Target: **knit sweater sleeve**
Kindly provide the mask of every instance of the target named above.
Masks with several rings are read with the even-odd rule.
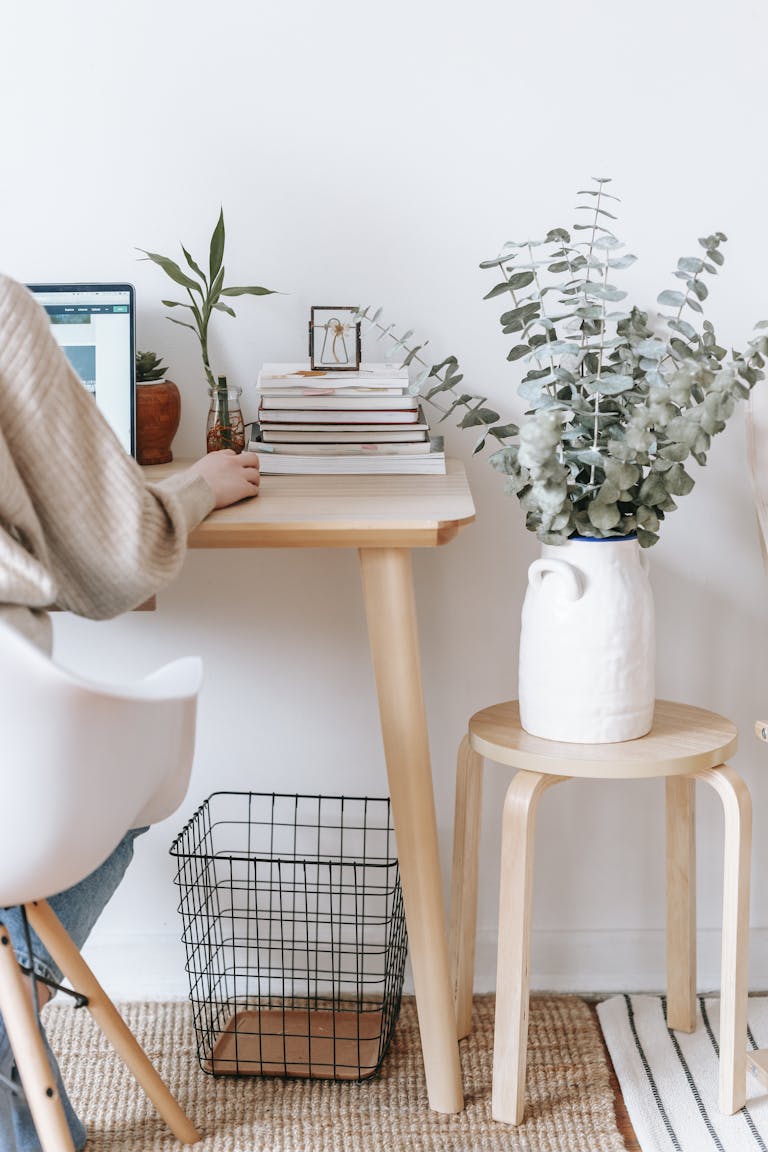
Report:
[[[214,494],[202,476],[181,474],[166,482],[148,485],[139,466],[127,455],[57,343],[44,312],[21,285],[0,276],[0,427],[17,473],[33,507],[39,531],[30,534],[27,545],[51,576],[57,605],[93,619],[108,618],[136,606],[171,580],[183,564],[187,535],[214,506]]]

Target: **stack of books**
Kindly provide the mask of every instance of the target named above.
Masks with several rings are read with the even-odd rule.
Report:
[[[382,473],[445,473],[445,459],[440,439],[433,440],[417,397],[410,395],[408,370],[384,364],[362,363],[357,372],[312,371],[308,364],[265,364],[259,376],[259,434],[247,446],[260,454],[260,467],[263,474]]]

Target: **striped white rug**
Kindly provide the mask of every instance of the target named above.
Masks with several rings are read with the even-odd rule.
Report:
[[[666,1000],[662,997],[621,995],[602,1002],[597,1009],[605,1040],[613,1062],[630,1119],[643,1152],[768,1152],[768,1094],[756,1077],[747,1076],[747,1106],[732,1117],[723,1117],[718,1110],[719,999],[699,997],[696,1032],[690,1034],[668,1030],[665,1019]],[[768,1048],[768,996],[750,997],[748,1016],[748,1048]]]

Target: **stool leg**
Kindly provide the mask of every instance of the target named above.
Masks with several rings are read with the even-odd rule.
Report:
[[[495,1120],[518,1125],[524,1116],[527,1035],[529,1014],[529,970],[535,817],[539,797],[548,788],[565,778],[519,770],[512,780],[505,799],[503,821],[500,900],[492,1101],[492,1115]]]
[[[26,905],[30,922],[48,951],[72,985],[88,997],[88,1011],[179,1141],[186,1144],[196,1143],[202,1138],[177,1102],[88,966],[74,943],[46,901],[40,900]]]
[[[721,983],[719,1104],[722,1114],[731,1115],[745,1105],[746,1097],[746,1070],[750,864],[752,833],[751,799],[747,785],[741,777],[727,765],[696,772],[696,778],[707,783],[717,791],[723,806],[725,827]]]
[[[696,875],[695,852],[695,781],[687,776],[666,778],[667,927],[667,1027],[691,1033],[696,1026]]]
[[[470,1033],[471,1027],[476,932],[480,825],[483,760],[470,746],[466,735],[460,745],[457,768],[452,869],[449,941],[458,1037],[462,1039]]]
[[[11,941],[4,924],[0,923],[0,1009],[38,1137],[44,1152],[74,1152],[74,1146],[61,1102],[42,1041],[29,990],[17,962]],[[0,1087],[0,1091],[7,1091],[6,1087]]]

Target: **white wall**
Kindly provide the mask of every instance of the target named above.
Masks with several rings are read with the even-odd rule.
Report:
[[[202,255],[221,203],[225,207],[229,282],[265,283],[286,295],[239,302],[237,320],[218,316],[212,345],[216,366],[245,388],[251,415],[260,362],[303,357],[309,305],[336,300],[382,304],[390,318],[430,339],[435,358],[457,353],[469,383],[511,416],[521,411],[514,390],[521,366],[506,364],[497,303],[480,299],[494,282],[476,266],[507,241],[572,223],[575,193],[593,175],[611,175],[622,200],[620,234],[642,259],[625,279],[638,303],[652,306],[680,256],[697,252],[696,236],[718,228],[729,234],[726,267],[712,294],[711,315],[725,344],[743,344],[754,320],[768,316],[764,64],[768,11],[754,0],[630,4],[601,0],[521,5],[506,1],[353,3],[139,0],[121,6],[41,0],[3,12],[0,262],[19,279],[133,279],[138,289],[140,346],[163,352],[184,395],[176,455],[200,453],[206,396],[193,336],[167,322],[160,301],[170,290],[159,269],[136,260],[136,247]],[[355,555],[340,552],[193,552],[178,583],[160,597],[159,611],[98,624],[63,617],[55,623],[59,659],[104,678],[137,675],[180,653],[200,652],[207,666],[195,776],[185,809],[142,841],[135,866],[94,934],[91,955],[107,983],[120,995],[165,995],[186,992],[167,845],[195,804],[218,787],[383,794],[386,786]],[[744,738],[735,764],[749,780],[755,801],[752,985],[768,987],[768,766],[750,724],[768,705],[766,584],[753,519],[742,422],[735,419],[652,555],[659,630],[658,694],[719,710],[739,723]],[[540,815],[533,978],[540,988],[661,988],[663,977],[663,785],[573,783],[548,795]],[[527,567],[538,548],[485,458],[471,458],[472,436],[447,428],[447,448],[465,461],[477,504],[478,520],[447,547],[414,557],[444,874],[449,868],[455,753],[467,718],[477,707],[515,695],[519,611]],[[700,912],[703,987],[717,981],[721,823],[713,798],[700,799]],[[493,980],[501,770],[493,771],[487,789],[480,927],[481,985]]]

